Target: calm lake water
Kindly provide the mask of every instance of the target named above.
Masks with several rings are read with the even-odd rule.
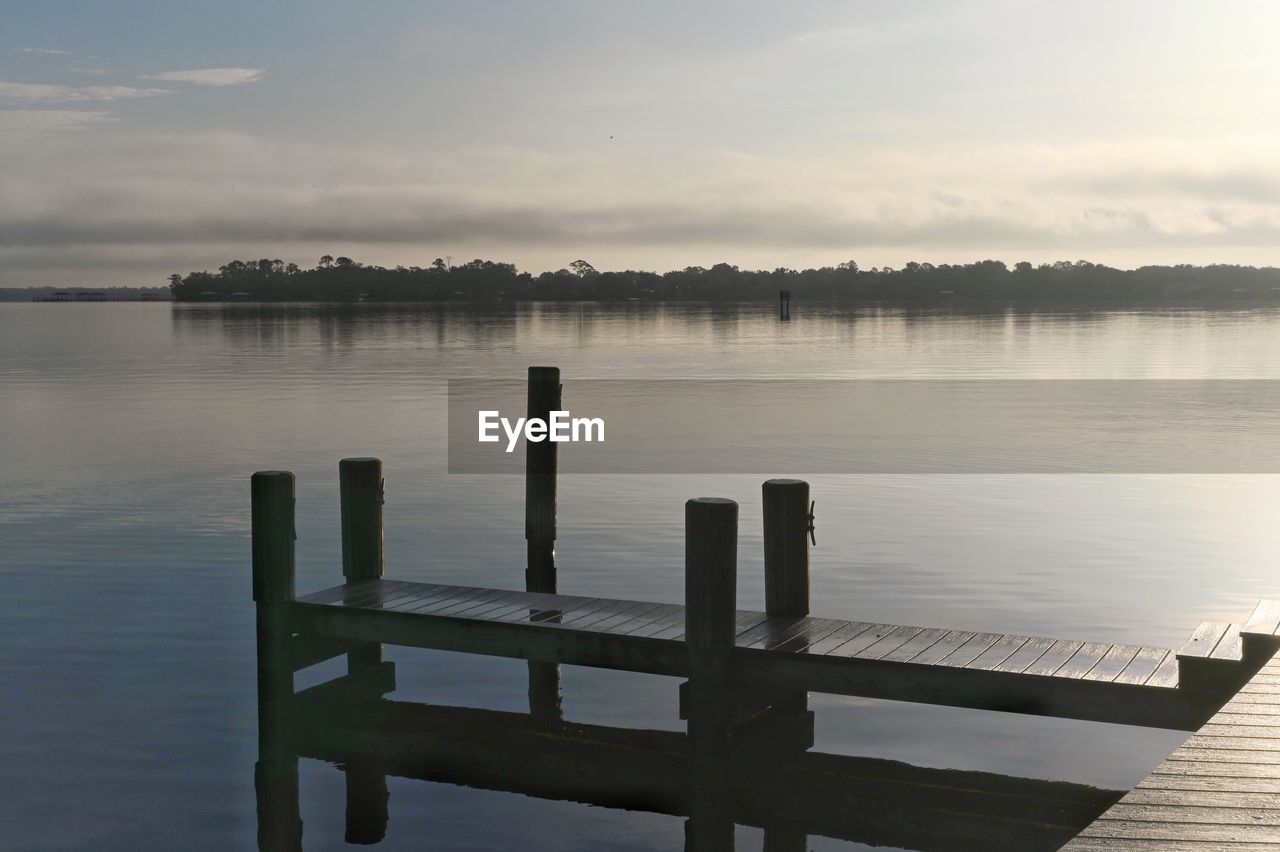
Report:
[[[451,378],[520,378],[530,364],[558,364],[567,378],[863,378],[1280,379],[1280,315],[1277,311],[954,314],[917,314],[801,304],[785,325],[768,305],[302,306],[0,303],[0,780],[0,847],[26,850],[253,849],[256,828],[253,777],[256,743],[253,607],[249,580],[249,475],[256,469],[291,469],[298,476],[298,586],[304,592],[339,581],[337,460],[373,454],[385,463],[387,576],[516,588],[523,582],[523,487],[511,477],[447,474],[445,384]],[[812,475],[820,545],[811,552],[815,615],[1177,647],[1201,619],[1241,620],[1259,597],[1275,597],[1280,481],[1275,476],[1097,475]],[[818,750],[1123,788],[1135,784],[1185,737],[1178,733],[815,695]],[[683,500],[711,493],[741,502],[739,605],[763,605],[759,482],[786,470],[747,475],[587,475],[561,478],[557,559],[562,592],[681,602]],[[392,778],[387,849],[677,849],[683,820]],[[527,709],[523,662],[391,649],[404,699],[512,710]],[[578,721],[679,730],[673,680],[568,668],[563,675],[565,716]],[[301,800],[306,849],[343,848],[344,778],[329,764],[301,761]],[[760,832],[740,828],[738,849],[759,848]],[[810,848],[859,848],[814,837]]]

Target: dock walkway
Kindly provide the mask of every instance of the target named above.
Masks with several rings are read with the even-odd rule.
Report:
[[[1212,718],[1136,787],[1063,848],[1069,852],[1145,852],[1195,852],[1280,849],[1280,654],[1267,661]],[[1275,635],[1277,604],[1264,601],[1243,629],[1244,637]]]
[[[747,680],[780,681],[805,690],[1193,730],[1226,698],[1215,700],[1217,677],[1197,678],[1197,663],[1230,672],[1242,668],[1240,628],[1206,621],[1180,651],[1164,648],[884,624],[809,616],[781,617],[758,611],[736,612],[732,660]],[[689,677],[689,654],[685,643],[686,607],[673,604],[378,579],[347,583],[295,599],[290,620],[299,634],[295,641],[295,669],[342,651],[332,640],[384,643],[608,668],[680,677]]]

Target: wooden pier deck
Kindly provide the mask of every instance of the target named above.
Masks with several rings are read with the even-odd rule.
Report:
[[[1071,852],[1152,852],[1199,852],[1280,849],[1280,655],[1271,657],[1204,725],[1149,776],[1063,848]],[[1275,603],[1263,602],[1241,632],[1245,635],[1274,636],[1277,626],[1272,614],[1280,612]]]
[[[805,690],[1194,730],[1216,706],[1212,688],[1179,689],[1180,658],[1173,649],[884,624],[815,617],[770,616],[762,611],[736,611],[733,658],[745,680],[778,681]],[[690,675],[684,605],[389,580],[369,580],[341,585],[295,599],[291,619],[300,633],[359,642],[377,642],[590,666],[682,677]],[[339,646],[298,638],[294,658],[299,666],[335,653]],[[1208,625],[1189,640],[1189,646],[1202,644]]]

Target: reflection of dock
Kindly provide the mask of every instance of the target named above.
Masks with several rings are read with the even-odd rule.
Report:
[[[700,810],[691,776],[687,735],[681,733],[587,725],[515,713],[433,706],[332,694],[298,694],[293,735],[298,755],[351,767],[363,761],[379,773],[587,804],[687,817]],[[725,755],[731,781],[722,813],[711,815],[727,825],[740,824],[764,829],[769,849],[804,849],[804,837],[817,835],[859,842],[925,849],[1055,849],[1118,799],[1121,793],[1074,784],[1007,777],[988,773],[919,768],[895,761],[805,752],[799,743],[753,737]],[[385,791],[360,808],[348,810],[348,836],[376,836],[386,827]]]
[[[704,497],[686,503],[686,605],[560,595],[555,584],[555,444],[528,444],[526,503],[527,571],[524,591],[383,580],[382,469],[377,459],[346,459],[340,465],[344,584],[297,598],[294,591],[294,477],[287,472],[261,472],[253,476],[253,585],[258,617],[260,847],[299,849],[297,756],[341,761],[348,772],[348,840],[374,843],[386,832],[386,773],[688,816],[688,849],[732,849],[734,821],[766,826],[768,849],[803,849],[807,833],[930,849],[1056,849],[1115,801],[1116,795],[1074,785],[909,767],[893,762],[805,753],[813,741],[809,691],[1166,728],[1200,732],[1172,758],[1194,776],[1188,796],[1154,806],[1121,802],[1077,839],[1083,849],[1175,848],[1126,840],[1143,837],[1143,820],[1219,821],[1220,833],[1193,828],[1187,838],[1229,839],[1280,840],[1280,829],[1256,823],[1257,809],[1276,817],[1271,804],[1212,807],[1219,788],[1234,796],[1278,791],[1222,786],[1260,762],[1248,749],[1280,755],[1270,724],[1280,717],[1280,678],[1265,666],[1280,646],[1280,607],[1264,602],[1246,626],[1203,623],[1180,650],[856,622],[809,616],[810,486],[797,480],[771,480],[763,485],[766,610],[736,611],[737,503]],[[395,688],[393,664],[381,658],[385,643],[529,660],[531,716],[413,705],[380,698]],[[613,729],[564,723],[559,708],[559,664],[581,665],[686,678],[678,701],[688,734]],[[559,371],[534,367],[530,373],[530,417],[560,407]],[[293,672],[344,654],[349,674],[294,695]],[[1228,720],[1210,718],[1230,699],[1236,709]],[[1280,777],[1280,767],[1261,769],[1267,779]],[[1180,808],[1206,808],[1176,819]]]

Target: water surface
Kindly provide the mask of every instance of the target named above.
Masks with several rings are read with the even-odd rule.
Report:
[[[0,690],[1,846],[17,849],[252,849],[254,842],[254,643],[248,560],[250,473],[280,467],[298,475],[298,583],[306,591],[338,582],[337,461],[343,456],[376,455],[385,463],[387,576],[518,588],[523,579],[523,488],[509,477],[447,474],[445,389],[448,378],[518,378],[530,364],[557,364],[568,378],[1280,379],[1280,313],[1273,311],[952,315],[797,305],[790,323],[779,323],[771,305],[260,306],[0,303]],[[818,505],[819,545],[812,553],[813,611],[819,616],[1175,646],[1203,619],[1240,620],[1258,597],[1276,596],[1275,528],[1280,492],[1275,476],[1083,475],[810,475]],[[1176,733],[814,695],[820,750],[1122,788],[1136,783],[1184,737]],[[776,470],[740,474],[577,476],[560,481],[559,586],[566,593],[679,602],[683,593],[682,503],[689,496],[724,495],[742,503],[738,596],[744,608],[763,604],[758,483]],[[386,848],[663,849],[680,848],[679,819],[393,779]],[[479,707],[525,710],[525,668],[521,662],[389,649],[399,668],[397,697]],[[679,730],[673,680],[566,668],[563,707],[572,720]],[[343,845],[343,775],[329,765],[303,760],[301,784],[307,849]],[[738,849],[758,848],[760,833],[741,829]],[[814,838],[812,848],[852,848]]]

